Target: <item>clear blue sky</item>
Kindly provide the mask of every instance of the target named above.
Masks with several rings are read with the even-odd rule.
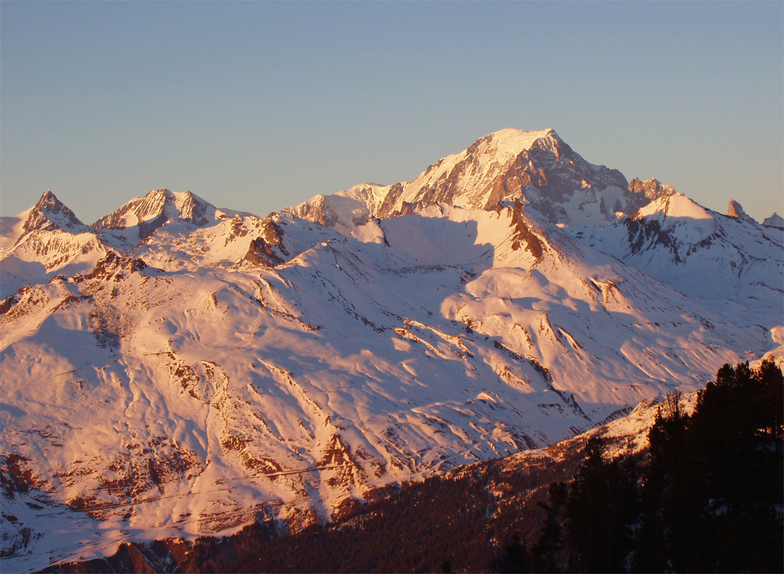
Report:
[[[392,183],[411,179],[440,158],[468,147],[475,139],[502,128],[542,129],[550,126],[585,159],[621,170],[630,179],[655,177],[710,208],[723,212],[733,197],[757,220],[784,209],[784,4],[780,2],[314,2],[20,2],[0,1],[0,213],[11,216],[33,205],[49,188],[88,224],[152,188],[188,189],[217,205],[264,215],[321,193],[330,194],[362,182]]]

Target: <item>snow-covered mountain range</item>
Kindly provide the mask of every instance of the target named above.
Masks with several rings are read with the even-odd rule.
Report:
[[[189,192],[151,191],[88,227],[47,190],[37,205],[16,217],[3,217],[0,244],[0,426],[0,477],[6,499],[30,502],[3,516],[3,558],[20,569],[38,568],[60,559],[112,553],[121,540],[228,532],[261,517],[276,518],[291,529],[325,517],[377,487],[447,471],[463,464],[545,446],[629,414],[637,405],[678,389],[686,393],[700,389],[722,364],[784,354],[784,229],[777,214],[758,225],[735,202],[725,216],[707,209],[655,180],[628,182],[620,172],[586,162],[552,131],[502,130],[480,139],[463,152],[440,160],[415,179],[389,186],[365,184],[263,217],[216,207]],[[57,543],[40,536],[63,529]]]
[[[410,213],[427,206],[444,204],[473,209],[493,209],[502,202],[522,198],[556,224],[604,224],[632,214],[637,208],[659,197],[673,193],[672,188],[652,180],[644,183],[634,179],[631,185],[620,172],[589,163],[577,154],[552,130],[529,132],[507,129],[482,138],[461,153],[447,157],[428,167],[426,171],[412,181],[386,186],[363,184],[327,197],[319,195],[300,205],[283,211],[324,225],[344,230],[365,223],[370,217],[383,218]]]

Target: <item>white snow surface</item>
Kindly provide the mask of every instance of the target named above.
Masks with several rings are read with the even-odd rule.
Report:
[[[108,555],[123,541],[231,532],[259,518],[275,518],[293,530],[338,511],[344,502],[383,485],[443,473],[465,464],[543,447],[620,418],[676,389],[688,394],[701,389],[722,364],[784,355],[782,234],[778,230],[707,211],[678,193],[659,198],[616,225],[584,217],[578,226],[554,222],[523,199],[485,210],[443,204],[424,206],[399,217],[375,219],[385,188],[366,183],[326,199],[336,217],[328,227],[284,212],[268,218],[216,208],[189,194],[156,190],[104,218],[106,226],[29,230],[24,238],[18,218],[4,218],[0,270],[19,290],[5,293],[0,328],[0,468],[27,471],[29,492],[4,492],[2,517],[4,570],[35,570],[59,560]],[[483,140],[498,165],[542,136],[507,129]],[[430,169],[437,171],[458,161],[453,155]],[[138,221],[157,221],[147,236]],[[641,424],[628,417],[630,433]]]
[[[284,211],[336,229],[346,234],[372,217],[385,217],[408,212],[410,205],[419,208],[442,203],[470,209],[493,209],[500,203],[521,199],[525,201],[553,207],[560,223],[603,225],[617,220],[611,209],[623,194],[626,181],[620,173],[587,162],[568,147],[552,129],[533,131],[505,129],[481,138],[463,152],[448,156],[429,166],[422,174],[410,181],[391,185],[363,184],[329,196],[319,195],[295,207],[288,208]],[[553,177],[541,177],[544,168],[550,169]],[[527,153],[535,148],[540,152],[535,158]],[[555,188],[547,188],[548,180]]]
[[[722,315],[736,324],[749,324],[751,328],[766,331],[784,323],[784,230],[774,227],[767,227],[739,218],[722,215],[702,207],[680,193],[655,201],[641,210],[634,218],[629,218],[614,226],[568,227],[564,230],[583,243],[609,254],[671,286],[690,298],[712,308],[722,308]]]
[[[102,255],[107,251],[93,229],[82,224],[48,189],[36,206],[21,213],[15,217],[0,217],[0,298],[6,299],[24,285],[46,280],[59,273],[70,275],[91,270]]]
[[[783,218],[775,212],[763,221],[763,225],[767,226],[780,228],[784,229],[784,218]]]

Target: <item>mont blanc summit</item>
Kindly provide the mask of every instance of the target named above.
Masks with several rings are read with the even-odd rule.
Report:
[[[88,227],[48,191],[31,211],[2,219],[0,331],[0,418],[6,560],[22,569],[39,568],[62,558],[111,554],[121,541],[229,532],[260,518],[274,518],[294,529],[329,516],[378,487],[444,472],[461,465],[546,446],[628,414],[639,404],[675,391],[700,390],[722,364],[781,355],[784,342],[784,239],[778,215],[759,225],[736,204],[732,216],[713,212],[657,180],[628,179],[618,171],[585,161],[552,131],[503,130],[479,139],[463,152],[441,159],[410,181],[386,185],[364,184],[263,217],[216,207],[189,192],[150,191]],[[46,537],[54,528],[70,534]]]
[[[517,199],[529,203],[555,223],[566,224],[586,223],[601,224],[614,222],[654,199],[673,192],[671,187],[661,185],[654,180],[645,183],[635,180],[630,185],[619,171],[589,163],[576,153],[552,130],[530,132],[506,129],[481,138],[461,153],[441,159],[413,180],[388,186],[360,185],[328,197],[318,196],[296,207],[285,211],[328,226],[351,227],[371,217],[385,218],[406,213],[431,205],[447,204],[468,209],[493,209],[502,202]]]

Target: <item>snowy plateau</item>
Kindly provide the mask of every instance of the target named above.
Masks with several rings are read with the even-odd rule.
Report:
[[[700,390],[724,363],[784,358],[784,222],[776,213],[760,225],[734,201],[725,215],[709,210],[656,180],[629,182],[620,172],[586,162],[551,130],[532,132],[509,129],[482,138],[461,153],[440,160],[412,181],[387,186],[365,184],[263,217],[214,206],[187,191],[154,190],[87,226],[48,190],[31,210],[3,219],[0,246],[0,477],[2,481],[2,571],[30,571],[60,561],[107,556],[123,541],[228,534],[255,520],[275,519],[283,532],[325,520],[378,487],[448,472],[466,464],[542,448],[640,412],[676,389],[686,394]],[[641,447],[647,427],[636,420],[625,426]]]

